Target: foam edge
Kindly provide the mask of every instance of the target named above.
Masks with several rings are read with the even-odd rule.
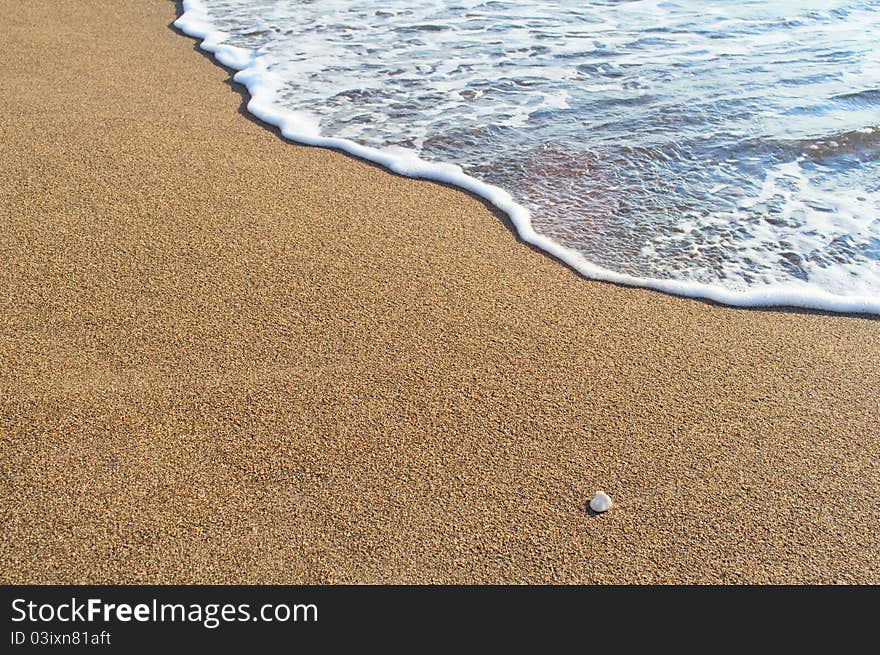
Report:
[[[846,313],[880,314],[880,298],[842,296],[817,289],[807,289],[785,285],[767,286],[746,291],[734,291],[705,283],[637,277],[609,270],[592,263],[576,251],[537,233],[533,228],[530,211],[515,201],[509,192],[469,176],[457,165],[420,159],[414,152],[397,147],[377,149],[343,138],[322,136],[317,121],[309,113],[288,110],[275,104],[271,99],[282,83],[265,66],[257,52],[223,43],[229,35],[212,27],[202,0],[182,0],[183,14],[172,24],[189,36],[200,40],[198,48],[211,54],[223,65],[237,71],[233,79],[247,88],[250,96],[246,109],[257,118],[278,128],[285,138],[304,145],[334,149],[368,160],[404,177],[436,181],[463,189],[481,198],[508,215],[520,239],[559,259],[586,278],[627,286],[644,288],[684,297],[701,299],[736,307],[785,307]]]

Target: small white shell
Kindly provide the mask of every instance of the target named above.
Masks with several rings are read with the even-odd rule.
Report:
[[[612,506],[612,501],[610,497],[602,491],[597,491],[589,503],[590,509],[598,513],[602,513],[608,511]]]

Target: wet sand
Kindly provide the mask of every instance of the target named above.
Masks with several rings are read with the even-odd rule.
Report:
[[[241,113],[241,89],[188,38],[169,28],[178,8],[166,0],[0,2],[4,19],[0,161],[0,564],[3,583],[672,582],[880,582],[880,320],[789,311],[744,311],[586,280],[516,240],[500,216],[461,191],[395,176],[340,153],[291,145]],[[584,507],[595,489],[605,489],[617,504],[607,515],[590,515]]]

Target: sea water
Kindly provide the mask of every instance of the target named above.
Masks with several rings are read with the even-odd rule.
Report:
[[[457,184],[507,211],[522,238],[550,252],[586,276],[738,305],[783,305],[880,314],[880,2],[867,0],[543,1],[311,0],[185,0],[177,26],[203,43],[250,90],[249,110],[295,141],[343,149],[404,174]]]

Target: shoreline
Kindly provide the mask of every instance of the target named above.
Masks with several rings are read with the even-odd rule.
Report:
[[[537,232],[532,226],[531,213],[505,189],[487,183],[466,173],[457,164],[424,160],[412,152],[392,152],[388,149],[367,146],[345,138],[322,135],[318,126],[307,113],[289,110],[273,102],[274,90],[281,82],[260,63],[258,56],[251,50],[225,44],[226,34],[212,27],[202,0],[175,0],[178,16],[172,26],[186,36],[196,40],[197,48],[210,55],[217,64],[231,73],[232,80],[247,90],[243,108],[257,119],[277,130],[284,139],[297,144],[327,148],[373,163],[390,172],[404,177],[449,185],[474,196],[506,215],[520,240],[561,262],[584,278],[706,301],[733,307],[762,309],[776,307],[811,310],[852,315],[862,314],[880,318],[880,301],[864,296],[857,298],[835,294],[823,290],[777,285],[738,291],[695,281],[638,277],[604,268],[590,261],[579,252]]]
[[[880,582],[880,417],[876,396],[880,370],[880,323],[875,318],[774,309],[745,310],[583,279],[545,255],[525,247],[482,202],[454,188],[397,176],[338,152],[292,145],[238,112],[241,99],[224,72],[173,29],[175,2],[122,0],[110,32],[101,9],[79,0],[10,5],[2,118],[6,167],[0,173],[4,222],[0,227],[0,456],[4,477],[0,555],[5,583],[786,582]],[[608,491],[616,505],[606,515],[590,516],[585,505],[596,489]]]

